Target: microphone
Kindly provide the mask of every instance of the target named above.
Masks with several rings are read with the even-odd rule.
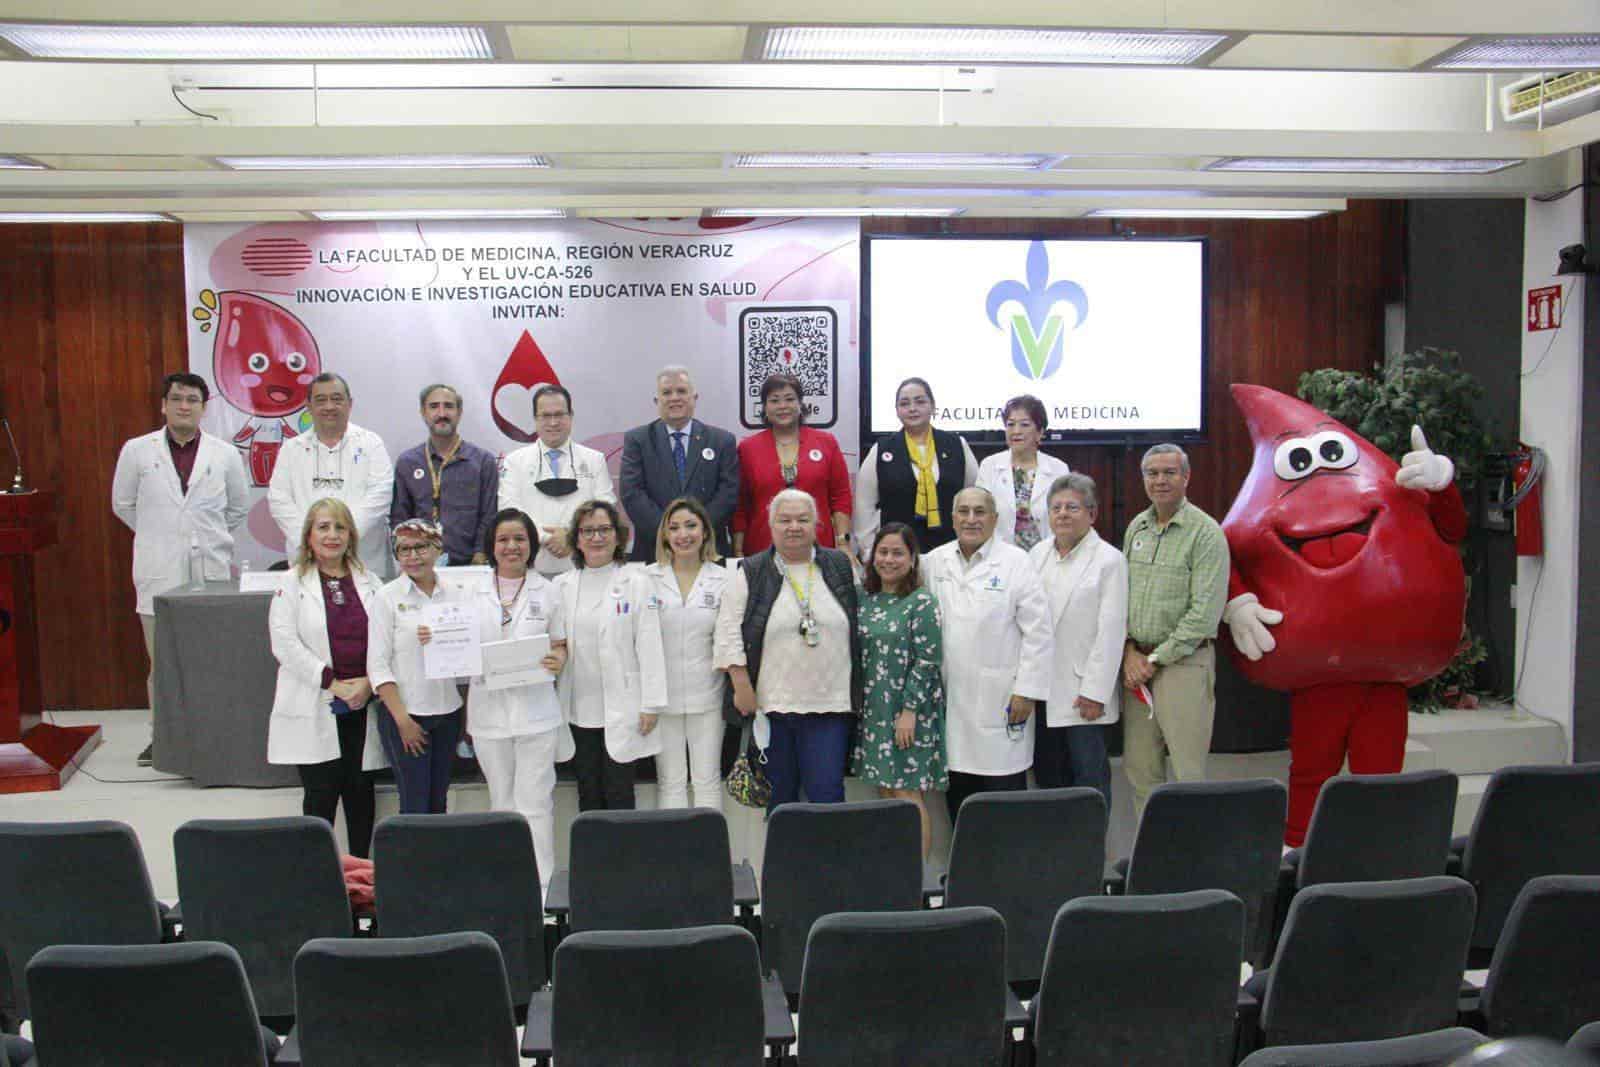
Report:
[[[6,494],[20,494],[28,492],[24,477],[23,468],[19,453],[8,419],[0,414],[0,424],[5,430],[15,465],[15,474],[10,488],[6,490]]]

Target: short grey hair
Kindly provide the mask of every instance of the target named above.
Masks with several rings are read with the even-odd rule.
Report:
[[[811,512],[814,525],[819,517],[819,510],[815,499],[809,492],[791,487],[780,491],[773,496],[769,503],[767,511],[769,527],[775,523],[777,511],[783,504],[794,503],[804,504]]]
[[[1097,501],[1096,484],[1092,478],[1082,473],[1072,472],[1057,478],[1051,485],[1047,497],[1047,507],[1052,504],[1055,497],[1062,492],[1074,492],[1080,495],[1085,506],[1091,510],[1097,510]]]
[[[970,493],[978,493],[984,497],[991,512],[998,513],[996,498],[988,489],[981,486],[973,485],[964,488],[957,492],[952,500],[952,508],[962,495]]]
[[[655,378],[658,388],[662,380],[669,377],[682,376],[693,386],[693,377],[689,368],[682,365],[675,364],[664,366],[657,371]]]
[[[463,407],[460,393],[455,387],[443,382],[438,382],[427,385],[419,392],[419,407],[426,407],[427,401],[432,392],[442,390],[450,392],[455,400],[459,412]]]
[[[1190,465],[1189,458],[1184,450],[1175,443],[1158,443],[1147,449],[1141,460],[1140,466],[1142,471],[1146,462],[1151,458],[1158,455],[1175,454],[1179,457],[1181,472],[1185,475],[1190,474]]]

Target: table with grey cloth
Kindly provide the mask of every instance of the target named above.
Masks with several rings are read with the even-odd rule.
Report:
[[[269,765],[266,758],[268,725],[276,686],[277,663],[269,646],[268,615],[271,593],[238,593],[236,582],[208,582],[204,590],[177,589],[155,597],[155,649],[153,766],[160,771],[190,777],[197,786],[283,787],[300,785],[296,767]]]

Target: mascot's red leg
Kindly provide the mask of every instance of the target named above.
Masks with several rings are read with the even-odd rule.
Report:
[[[1350,724],[1362,700],[1362,685],[1336,684],[1301,690],[1291,694],[1289,797],[1285,843],[1294,848],[1303,843],[1317,797],[1324,782],[1339,772],[1344,762]]]
[[[1350,770],[1357,774],[1396,774],[1402,770],[1408,726],[1408,697],[1406,687],[1397,683],[1366,685],[1350,728],[1348,741]]]

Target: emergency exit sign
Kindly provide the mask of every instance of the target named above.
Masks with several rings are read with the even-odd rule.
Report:
[[[1562,287],[1558,285],[1532,289],[1528,290],[1527,317],[1527,328],[1529,332],[1534,332],[1559,328],[1561,324],[1562,302]]]

